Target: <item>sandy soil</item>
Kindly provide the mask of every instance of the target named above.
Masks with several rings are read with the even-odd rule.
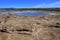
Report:
[[[57,15],[53,16],[55,15],[49,16],[13,16],[9,15],[7,16],[1,16],[0,19],[0,40],[60,40],[60,15]]]

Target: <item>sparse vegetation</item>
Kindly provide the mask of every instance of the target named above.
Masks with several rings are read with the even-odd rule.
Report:
[[[5,10],[3,11],[28,11],[29,10],[34,11],[38,11],[42,10],[43,11],[53,11],[60,12],[60,8],[0,8],[1,11]]]

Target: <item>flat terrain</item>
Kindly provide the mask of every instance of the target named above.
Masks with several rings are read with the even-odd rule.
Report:
[[[60,40],[60,15],[44,16],[15,16],[7,15],[9,16],[5,15],[7,16],[1,16],[0,19],[0,40]]]

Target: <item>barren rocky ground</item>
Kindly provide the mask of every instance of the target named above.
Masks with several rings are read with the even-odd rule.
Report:
[[[8,15],[10,16],[1,16],[0,19],[0,40],[60,40],[60,15],[57,15],[53,16],[55,15],[49,16],[12,16]]]

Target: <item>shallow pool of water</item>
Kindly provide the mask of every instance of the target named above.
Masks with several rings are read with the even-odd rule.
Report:
[[[15,15],[20,16],[46,16],[53,15],[53,13],[47,12],[19,12],[15,13]]]

